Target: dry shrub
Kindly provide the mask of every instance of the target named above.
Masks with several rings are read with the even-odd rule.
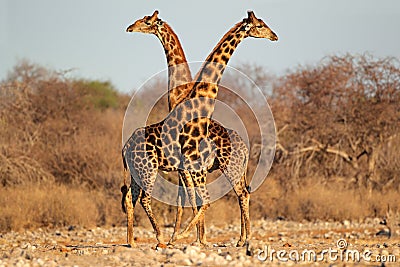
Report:
[[[122,182],[121,171],[122,167],[120,154],[121,144],[121,127],[126,96],[118,94],[108,82],[95,82],[67,79],[63,75],[23,61],[21,64],[15,67],[8,80],[0,84],[1,99],[0,104],[0,177],[3,208],[0,213],[1,221],[0,230],[40,226],[55,226],[78,223],[84,226],[95,225],[115,224],[114,218],[123,218],[119,205],[119,188]]]
[[[396,139],[400,129],[400,65],[398,61],[392,58],[376,59],[368,55],[358,56],[345,55],[341,57],[335,56],[327,58],[315,67],[304,67],[287,74],[275,86],[272,101],[274,115],[279,132],[275,170],[282,176],[282,181],[289,189],[298,186],[308,177],[315,177],[316,181],[322,180],[329,181],[338,177],[355,181],[354,188],[362,188],[366,187],[380,191],[390,180],[392,189],[399,190],[400,182],[400,170],[395,164],[385,165],[386,158],[385,154],[395,157],[389,150],[396,151],[396,145],[387,146],[391,140]],[[378,171],[384,167],[385,173]]]
[[[119,183],[113,179],[119,179],[121,163],[120,156],[121,141],[120,128],[122,124],[124,102],[108,82],[92,82],[69,80],[60,74],[56,74],[34,65],[24,63],[15,68],[10,80],[1,85],[1,89],[4,94],[1,104],[0,114],[2,127],[0,131],[2,135],[0,142],[0,173],[3,186],[30,182],[53,181],[57,183],[78,185],[83,187],[92,188],[110,187],[110,184],[115,184],[113,188],[118,191]]]
[[[275,159],[268,177],[264,183],[251,197],[252,216],[256,218],[266,217],[275,218],[279,216],[299,220],[359,218],[365,216],[384,216],[388,205],[398,210],[397,200],[400,195],[400,157],[398,151],[400,147],[400,103],[400,62],[392,58],[375,58],[370,55],[359,55],[355,56],[347,54],[342,56],[328,56],[314,66],[301,66],[276,79],[256,66],[244,68],[243,71],[248,73],[259,87],[264,88],[273,112],[277,129],[277,143]],[[259,154],[257,141],[255,137],[250,147],[249,177],[256,166]],[[255,89],[234,77],[230,84],[239,84],[249,91]],[[256,127],[247,126],[248,132],[255,133]]]
[[[45,182],[54,181],[54,176],[48,171],[43,168],[36,160],[25,155],[8,155],[5,153],[0,153],[0,181],[2,186],[7,186],[13,184],[22,184],[26,182],[34,182],[38,184]]]

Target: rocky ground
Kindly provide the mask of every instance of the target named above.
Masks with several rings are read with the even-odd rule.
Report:
[[[399,232],[392,231],[392,237],[388,238],[385,227],[379,224],[380,219],[367,219],[362,222],[307,222],[303,223],[280,220],[259,220],[252,223],[253,235],[249,247],[235,248],[240,228],[235,226],[215,227],[210,225],[207,229],[207,235],[211,247],[205,248],[189,245],[194,239],[194,235],[173,247],[164,249],[155,249],[156,241],[151,229],[138,227],[134,229],[138,248],[131,248],[125,245],[126,229],[122,227],[86,229],[71,226],[63,229],[38,229],[34,231],[4,233],[0,235],[0,266],[177,266],[222,266],[287,265],[299,264],[321,266],[398,266],[400,262],[400,243]],[[165,235],[170,236],[173,228],[165,228]],[[384,235],[375,235],[381,229]],[[356,260],[359,252],[360,261]]]

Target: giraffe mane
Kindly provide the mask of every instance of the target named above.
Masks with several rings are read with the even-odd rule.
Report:
[[[183,46],[182,46],[180,41],[177,35],[173,30],[172,28],[167,22],[163,21],[161,22],[163,22],[163,26],[168,30],[171,36],[175,39],[177,43],[178,44],[175,44],[183,50]],[[183,56],[183,60],[186,62],[187,61],[185,53],[183,53],[182,56]]]
[[[214,53],[218,50],[227,37],[229,35],[233,32],[234,32],[241,27],[244,22],[248,20],[246,18],[242,21],[237,23],[227,32],[224,35],[217,44],[206,59],[204,63],[202,65],[200,69],[197,73],[194,79],[194,81],[197,81],[200,74],[205,65],[205,63],[206,65]]]
[[[218,50],[227,37],[229,35],[233,32],[234,32],[242,26],[243,22],[248,21],[245,19],[241,22],[239,22],[234,25],[229,31],[224,34],[224,35],[217,44],[211,52],[207,58],[206,61],[206,63],[215,52],[217,50]]]

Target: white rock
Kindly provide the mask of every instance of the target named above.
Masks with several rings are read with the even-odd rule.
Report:
[[[207,255],[203,252],[202,252],[198,254],[198,258],[201,259],[205,259]]]
[[[182,261],[184,265],[191,266],[192,265],[192,261],[191,260],[186,258],[187,259],[183,259],[183,261]]]
[[[192,246],[188,246],[186,247],[185,247],[183,251],[184,251],[184,253],[188,255],[190,257],[195,257],[199,254],[200,250],[200,248],[198,247]]]
[[[216,264],[216,265],[223,266],[221,265],[226,265],[227,263],[227,262],[223,257],[219,256],[217,257],[216,257],[214,261]]]
[[[248,266],[252,265],[251,261],[248,259],[244,261],[243,264],[243,265]]]
[[[40,258],[39,258],[35,261],[41,266],[45,265],[44,264],[44,260]]]
[[[237,260],[241,262],[245,261],[246,260],[245,256],[241,255],[237,257]]]

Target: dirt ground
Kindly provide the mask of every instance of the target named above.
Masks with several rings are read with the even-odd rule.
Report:
[[[260,220],[252,222],[252,237],[248,247],[239,248],[235,247],[239,235],[240,227],[235,225],[227,225],[220,227],[209,225],[207,229],[207,235],[210,246],[206,248],[190,245],[195,238],[194,234],[188,238],[178,243],[174,247],[163,249],[155,249],[156,241],[151,228],[136,227],[134,232],[136,238],[137,248],[131,248],[126,245],[126,229],[122,227],[85,229],[72,226],[61,229],[38,229],[34,231],[16,232],[9,232],[0,235],[0,266],[194,266],[223,266],[286,265],[290,266],[296,264],[316,266],[398,266],[400,262],[400,245],[399,230],[391,230],[391,238],[387,236],[388,230],[385,226],[380,224],[380,219],[366,219],[361,222],[296,222],[281,220]],[[166,238],[172,234],[172,228],[168,227],[163,229]],[[376,235],[380,230],[384,235]]]

